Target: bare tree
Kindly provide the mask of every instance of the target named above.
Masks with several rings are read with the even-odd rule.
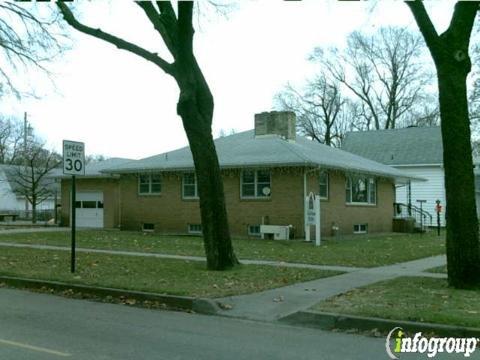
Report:
[[[12,118],[0,117],[0,164],[12,164],[16,163],[21,154],[23,146],[23,128],[21,122],[16,119]]]
[[[346,119],[345,113],[347,112],[347,100],[341,94],[339,83],[336,81],[329,81],[324,74],[318,74],[314,80],[308,82],[303,92],[299,92],[292,85],[287,85],[284,90],[275,96],[275,102],[277,107],[282,110],[289,110],[295,112],[297,116],[297,129],[299,133],[312,139],[330,146],[339,146],[346,130],[346,123],[352,121],[352,119]]]
[[[443,33],[438,34],[421,0],[406,2],[412,13],[429,49],[437,70],[438,85],[443,146],[443,163],[445,170],[445,183],[447,206],[447,263],[449,284],[457,288],[466,288],[480,285],[480,252],[478,228],[478,221],[476,212],[474,180],[469,114],[467,94],[467,77],[471,70],[471,62],[469,54],[469,43],[476,15],[479,9],[480,1],[456,2],[449,26]]]
[[[177,1],[175,10],[170,1],[139,1],[135,3],[143,12],[167,48],[173,58],[173,62],[166,61],[156,53],[97,28],[90,27],[78,21],[68,6],[62,2],[56,2],[66,22],[78,31],[109,43],[120,49],[128,51],[153,64],[165,73],[174,78],[180,90],[180,94],[177,105],[177,113],[182,119],[193,157],[198,183],[203,236],[208,269],[221,270],[233,267],[238,261],[234,253],[231,241],[221,174],[212,134],[212,121],[214,106],[214,99],[207,82],[195,57],[193,46],[194,30],[192,22],[193,12],[193,1]]]
[[[35,4],[16,1],[1,1],[0,6],[0,63],[0,95],[7,94],[12,94],[18,97],[25,94],[34,95],[31,91],[26,89],[14,74],[21,72],[25,74],[29,69],[40,70],[43,74],[52,75],[47,65],[66,48],[65,37],[60,28],[57,19],[58,13],[54,11],[39,11]],[[48,5],[44,4],[41,10],[45,10]]]
[[[421,59],[425,46],[421,36],[416,35],[403,28],[391,27],[382,28],[372,35],[366,35],[357,31],[349,34],[346,50],[331,49],[326,52],[318,48],[310,58],[319,63],[323,71],[328,71],[335,79],[343,84],[363,104],[357,109],[362,111],[362,115],[367,129],[387,129],[405,126],[406,119],[410,119],[417,106],[425,102],[425,86],[432,81],[432,73],[427,71]]]
[[[9,167],[9,181],[13,188],[14,192],[18,195],[25,197],[27,201],[31,204],[32,212],[32,222],[37,223],[37,206],[48,199],[53,197],[55,193],[55,184],[54,179],[48,176],[52,170],[60,165],[61,159],[57,153],[47,150],[42,143],[35,142],[28,145],[27,151],[22,154],[24,164]]]
[[[94,154],[90,155],[86,155],[85,159],[87,166],[88,164],[101,162],[109,159],[109,158],[102,154]]]

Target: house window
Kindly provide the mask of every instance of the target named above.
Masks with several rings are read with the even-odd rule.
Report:
[[[367,233],[368,231],[368,224],[355,224],[354,227],[353,232],[356,234],[360,234]]]
[[[260,225],[249,225],[248,228],[248,235],[251,236],[259,236],[261,235],[260,230]]]
[[[193,173],[186,173],[183,175],[182,186],[182,197],[185,198],[198,198],[198,192],[197,188],[196,175]]]
[[[152,223],[143,223],[143,226],[142,227],[143,231],[148,231],[146,232],[153,231],[154,231],[154,224]]]
[[[319,195],[321,199],[328,199],[328,188],[329,178],[328,173],[325,172],[321,172],[319,175]]]
[[[352,204],[376,204],[376,183],[374,178],[362,177],[348,177],[346,181],[346,202]]]
[[[139,185],[138,191],[140,195],[145,195],[160,194],[161,192],[161,176],[158,174],[141,174],[138,179],[139,181]]]
[[[265,170],[246,170],[242,172],[241,181],[241,198],[266,198],[270,197],[271,191],[271,183],[270,172]]]
[[[188,233],[193,234],[202,234],[202,225],[200,224],[189,224],[188,227]]]

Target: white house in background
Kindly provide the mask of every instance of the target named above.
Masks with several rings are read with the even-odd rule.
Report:
[[[440,200],[443,207],[441,215],[441,225],[445,226],[445,215],[446,203],[444,181],[443,154],[443,147],[440,127],[409,127],[407,128],[347,133],[342,145],[342,149],[372,160],[394,167],[411,176],[425,179],[427,181],[411,181],[410,185],[396,186],[396,203],[408,204],[410,199],[410,205],[420,207],[418,200],[425,200],[421,207],[433,216],[433,226],[437,223],[435,210],[436,200]]]
[[[16,166],[12,165],[0,165],[0,212],[13,212],[21,215],[25,211],[31,211],[31,205],[23,195],[19,195],[16,190],[19,185],[14,180]],[[47,186],[52,187],[52,196],[44,201],[37,205],[37,210],[53,210],[55,207],[55,198],[53,194],[54,188],[56,186],[59,191],[59,185],[57,184],[50,184]],[[57,195],[60,196],[60,190]]]

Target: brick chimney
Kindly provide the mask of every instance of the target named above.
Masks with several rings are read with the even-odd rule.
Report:
[[[296,141],[296,116],[294,112],[288,111],[273,111],[271,112],[263,112],[255,115],[255,137],[260,137],[268,135],[277,135],[287,140],[292,141]]]

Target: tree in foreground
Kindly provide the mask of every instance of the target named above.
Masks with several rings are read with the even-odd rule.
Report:
[[[467,76],[471,70],[471,61],[469,55],[469,45],[471,33],[480,2],[476,1],[468,2],[457,2],[448,29],[439,36],[421,0],[407,2],[433,58],[437,71],[438,82],[445,177],[446,198],[447,204],[447,263],[449,284],[457,288],[467,288],[480,285],[480,253],[478,227],[478,221],[476,211],[473,166],[470,138],[471,138],[467,96]]]
[[[44,11],[37,11],[35,4],[21,3],[17,1],[0,1],[0,64],[0,95],[12,94],[18,98],[24,95],[34,95],[33,91],[27,89],[29,85],[23,84],[19,79],[40,74],[51,75],[48,65],[66,49],[66,37],[57,21],[58,12]],[[21,72],[23,77],[14,76]],[[35,74],[29,72],[35,70]],[[47,10],[44,5],[43,10]]]
[[[168,49],[174,60],[171,64],[155,53],[97,28],[90,27],[78,21],[65,2],[56,2],[66,22],[78,31],[109,43],[120,49],[128,51],[154,64],[175,79],[180,91],[177,107],[177,113],[181,118],[189,143],[193,158],[198,184],[203,235],[207,261],[207,268],[213,270],[223,270],[232,267],[238,263],[234,253],[229,230],[222,179],[211,128],[214,108],[214,99],[194,54],[193,47],[194,30],[192,21],[193,1],[177,1],[177,12],[170,1],[139,1],[135,3],[142,10]]]

